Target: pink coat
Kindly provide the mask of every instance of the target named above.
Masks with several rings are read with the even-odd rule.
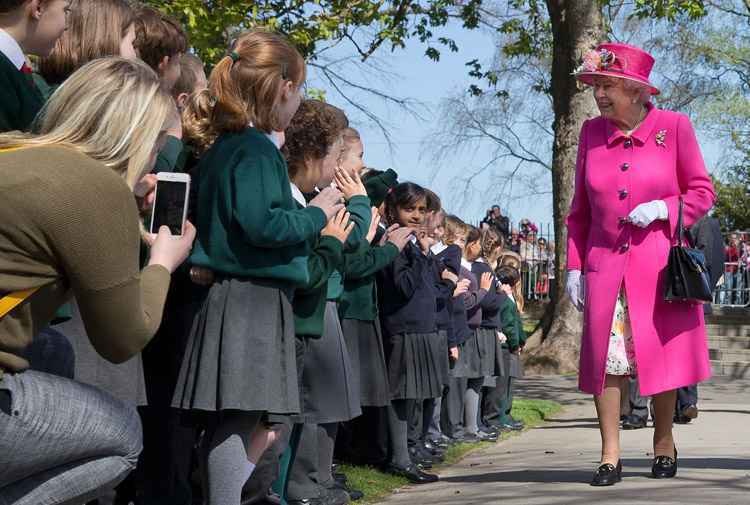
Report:
[[[711,376],[702,306],[698,304],[664,302],[663,287],[668,254],[677,225],[679,196],[684,199],[683,226],[688,227],[707,213],[713,204],[715,195],[689,118],[682,114],[659,110],[649,104],[649,114],[629,139],[605,118],[599,117],[586,121],[582,127],[578,155],[574,197],[568,219],[568,270],[583,270],[585,277],[585,306],[580,358],[579,386],[582,391],[599,395],[603,389],[610,331],[618,292],[623,282],[628,302],[641,393],[645,396],[700,382]],[[669,214],[669,221],[656,221],[644,230],[622,221],[637,205],[653,200],[665,200]]]

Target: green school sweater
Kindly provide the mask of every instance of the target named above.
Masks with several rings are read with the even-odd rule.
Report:
[[[344,265],[342,269],[344,277],[344,290],[340,301],[339,312],[341,319],[355,319],[365,321],[373,321],[378,315],[376,273],[395,260],[399,253],[398,248],[390,242],[382,246],[372,246],[364,240],[358,250],[344,255]]]
[[[44,99],[34,83],[33,78],[17,69],[13,64],[4,54],[0,53],[0,132],[17,130],[26,131],[30,129],[31,124],[43,105]]]
[[[511,297],[507,297],[502,306],[500,315],[502,326],[502,331],[506,336],[508,340],[503,346],[507,346],[512,351],[514,351],[526,342],[526,335],[523,326],[522,320],[516,304]]]
[[[295,318],[295,330],[297,334],[308,336],[321,336],[324,330],[325,307],[327,300],[336,300],[343,290],[340,271],[343,265],[343,251],[348,247],[352,238],[357,245],[362,241],[368,231],[371,219],[370,203],[369,198],[362,196],[356,196],[347,201],[347,209],[350,214],[350,218],[354,225],[345,245],[330,237],[321,237],[311,251],[308,262],[308,271],[310,275],[310,282],[295,292],[293,303]],[[334,258],[331,252],[326,250],[321,250],[321,245],[333,240],[339,246],[338,255]],[[325,256],[320,257],[321,253]]]
[[[51,96],[56,90],[60,85],[58,84],[50,84],[38,73],[32,74],[33,80],[39,91],[42,97],[44,102],[48,101]]]
[[[295,334],[318,338],[323,334],[327,286],[331,275],[342,264],[343,244],[337,239],[328,236],[324,236],[319,238],[309,254],[307,263],[309,278],[308,283],[295,291],[292,304],[295,322]]]
[[[157,156],[152,173],[167,172],[180,172],[184,170],[184,164],[182,168],[178,167],[178,163],[183,153],[185,146],[182,140],[168,134],[164,146],[160,151]]]
[[[292,197],[286,162],[277,148],[261,131],[248,126],[243,132],[222,134],[200,161],[197,170],[199,176],[197,230],[197,238],[190,259],[191,264],[206,267],[226,276],[262,278],[291,294],[294,287],[307,285],[309,281],[308,264],[309,246],[326,224],[325,212],[316,207],[298,208]]]
[[[347,203],[347,210],[350,214],[350,218],[354,226],[344,245],[344,252],[357,250],[366,239],[372,217],[370,207],[370,201],[368,197],[364,196],[354,196]],[[331,276],[328,285],[327,299],[331,301],[338,301],[343,293],[344,289],[342,272],[336,269]]]

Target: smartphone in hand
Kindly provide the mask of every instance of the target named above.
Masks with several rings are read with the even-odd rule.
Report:
[[[152,210],[150,233],[157,233],[161,226],[168,226],[172,235],[181,236],[187,215],[188,200],[190,188],[190,175],[183,173],[158,172],[155,194],[155,199]]]

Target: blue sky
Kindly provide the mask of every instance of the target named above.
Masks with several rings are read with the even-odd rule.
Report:
[[[468,86],[469,80],[465,63],[475,58],[488,63],[495,54],[494,42],[489,34],[479,31],[467,31],[455,26],[447,29],[445,33],[456,40],[460,51],[454,54],[444,50],[438,63],[424,56],[424,46],[417,41],[410,41],[406,48],[391,53],[386,49],[380,51],[379,64],[394,74],[384,79],[373,76],[363,76],[354,71],[346,77],[360,82],[365,81],[395,96],[412,98],[422,103],[422,119],[417,119],[395,106],[384,104],[381,99],[362,93],[354,93],[357,101],[388,122],[393,144],[392,152],[378,127],[365,116],[355,110],[334,92],[327,92],[327,100],[347,111],[351,121],[364,138],[366,165],[379,169],[392,168],[398,172],[401,180],[410,180],[431,188],[439,194],[448,210],[471,222],[479,221],[492,203],[499,203],[514,220],[526,217],[537,223],[552,223],[551,194],[544,194],[511,202],[496,201],[497,197],[481,189],[487,187],[489,174],[475,180],[475,190],[468,195],[458,190],[456,180],[468,171],[482,166],[490,156],[489,147],[481,148],[436,166],[432,161],[429,145],[430,133],[438,122],[450,121],[451,117],[441,117],[439,107],[441,100]],[[708,166],[712,166],[722,153],[718,143],[710,142],[698,131]],[[310,85],[321,86],[314,69],[311,73]],[[549,176],[539,184],[549,187]]]

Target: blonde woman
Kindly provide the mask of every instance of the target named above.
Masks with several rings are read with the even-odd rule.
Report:
[[[71,293],[76,297],[92,344],[102,356],[114,362],[125,361],[143,348],[158,328],[172,271],[187,257],[196,231],[188,223],[182,237],[172,237],[165,227],[152,239],[150,262],[139,272],[139,244],[141,237],[139,213],[132,189],[151,166],[173,102],[161,89],[156,74],[143,63],[112,58],[93,61],[72,75],[53,95],[38,119],[38,136],[0,135],[0,191],[5,199],[0,211],[0,293],[37,290],[0,320],[0,502],[20,505],[86,502],[119,482],[134,468],[142,442],[137,412],[92,387],[63,378],[28,370],[28,363],[19,355],[40,328],[45,326]]]

